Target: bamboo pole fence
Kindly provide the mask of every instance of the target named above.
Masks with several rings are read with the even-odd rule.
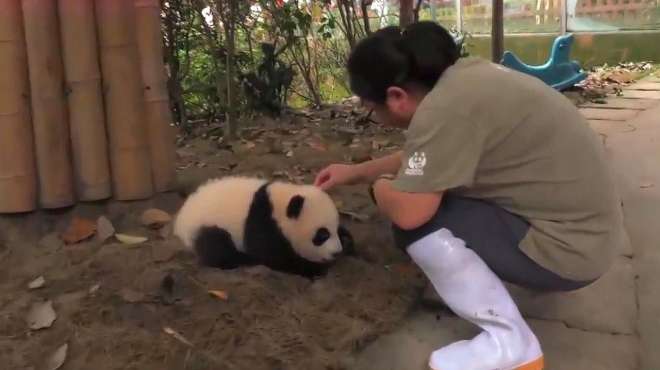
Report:
[[[0,0],[0,213],[7,214],[68,207],[80,202],[113,199],[123,201],[147,199],[158,193],[173,190],[176,181],[175,162],[175,130],[172,123],[167,86],[167,77],[163,56],[159,0]]]

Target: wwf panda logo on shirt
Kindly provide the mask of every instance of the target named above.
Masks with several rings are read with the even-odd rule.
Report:
[[[423,175],[423,168],[426,164],[426,157],[424,152],[414,152],[412,156],[408,159],[408,167],[405,172],[408,175],[420,176]]]

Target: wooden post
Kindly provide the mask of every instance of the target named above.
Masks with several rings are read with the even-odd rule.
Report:
[[[114,197],[119,200],[129,200],[144,199],[153,195],[153,185],[151,169],[141,72],[135,36],[135,12],[133,0],[95,0],[95,9],[98,28],[104,92],[105,96],[107,129],[109,138],[110,156]]]
[[[495,63],[500,63],[503,55],[504,50],[504,40],[503,17],[503,0],[493,0],[492,7],[492,30],[491,34],[492,56],[492,61]]]
[[[168,191],[174,188],[176,179],[175,162],[175,134],[172,115],[170,109],[162,42],[160,10],[160,0],[135,0],[136,14],[136,31],[144,88],[144,98],[146,105],[146,112],[154,187],[157,192]]]
[[[413,5],[413,0],[400,0],[400,16],[399,27],[404,28],[413,23],[414,18]]]
[[[58,208],[72,205],[75,201],[71,161],[68,116],[64,88],[64,75],[59,38],[57,7],[55,0],[22,0],[23,13],[31,91],[33,122],[39,185],[40,205],[44,208]]]
[[[101,85],[101,76],[98,58],[96,27],[94,21],[94,3],[90,0],[58,0],[59,14],[65,71],[68,94],[68,103],[70,115],[70,130],[76,189],[80,200],[88,201],[108,198],[112,194],[107,142]]]
[[[37,206],[37,176],[35,164],[34,145],[29,102],[29,82],[22,13],[20,0],[0,0],[0,213],[11,213],[33,211]]]

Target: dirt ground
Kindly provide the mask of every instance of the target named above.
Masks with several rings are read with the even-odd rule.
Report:
[[[179,191],[160,195],[148,201],[83,203],[71,209],[0,217],[0,363],[3,369],[55,369],[53,354],[66,343],[66,359],[60,369],[264,369],[340,369],[348,367],[347,356],[394,327],[415,306],[424,282],[403,254],[392,246],[387,224],[375,213],[364,186],[348,187],[331,192],[356,243],[358,256],[340,260],[325,277],[314,281],[257,267],[227,271],[200,268],[192,255],[180,250],[180,242],[169,234],[169,224],[155,230],[141,225],[142,212],[153,207],[174,214],[183,200],[184,195],[207,177],[238,173],[287,179],[298,182],[311,182],[317,170],[332,161],[363,160],[395,148],[400,135],[370,126],[345,125],[355,115],[340,109],[320,112],[327,117],[289,116],[279,120],[257,119],[254,128],[243,132],[246,139],[229,148],[212,135],[214,127],[203,127],[195,139],[180,141],[178,165],[183,185]],[[65,244],[61,237],[75,217],[95,222],[102,215],[112,223],[116,233],[148,237],[148,242],[124,245],[114,236],[102,242],[97,234],[77,243]],[[56,319],[40,329],[30,329],[30,310],[46,302],[51,302]],[[46,281],[41,288],[29,289],[29,283],[41,276]],[[226,300],[209,294],[209,290],[218,290],[227,294]]]
[[[128,202],[109,201],[80,204],[70,209],[0,217],[0,369],[71,369],[186,369],[193,370],[216,369],[284,370],[302,369],[351,369],[351,357],[375,339],[397,328],[419,303],[426,280],[402,252],[394,248],[387,223],[377,213],[368,196],[366,186],[346,186],[330,192],[356,242],[357,256],[340,259],[325,277],[314,281],[257,267],[227,271],[200,268],[192,255],[180,250],[180,242],[171,235],[169,223],[157,229],[145,227],[140,220],[144,210],[155,208],[174,215],[187,193],[207,178],[229,174],[246,174],[310,184],[319,169],[332,162],[360,162],[398,149],[403,140],[402,133],[358,120],[363,115],[348,103],[314,112],[289,114],[277,120],[261,117],[242,121],[242,140],[229,146],[218,136],[219,125],[199,125],[195,133],[178,141],[178,167],[181,184],[177,190],[146,201]],[[99,240],[100,229],[84,240],[66,245],[61,237],[76,217],[95,223],[102,216],[111,222],[115,233],[147,237],[146,241],[135,244],[123,244],[116,235]],[[35,325],[32,313],[38,307],[53,307],[40,317],[41,325]],[[31,289],[30,283],[42,276],[43,286]],[[221,291],[226,297],[212,295],[208,291]],[[573,100],[582,99],[582,95],[572,95]]]

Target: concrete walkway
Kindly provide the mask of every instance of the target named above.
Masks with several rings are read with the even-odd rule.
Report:
[[[629,240],[622,246],[616,261],[610,272],[594,285],[576,292],[557,294],[539,294],[508,286],[522,311],[541,340],[547,359],[547,370],[643,370],[660,369],[660,78],[656,77],[648,77],[625,89],[621,97],[609,98],[606,104],[586,104],[580,108],[594,130],[602,136],[622,199]],[[432,350],[457,340],[470,338],[477,333],[477,328],[441,309],[420,308],[396,331],[377,340],[358,356],[352,370],[427,370],[426,362]]]

